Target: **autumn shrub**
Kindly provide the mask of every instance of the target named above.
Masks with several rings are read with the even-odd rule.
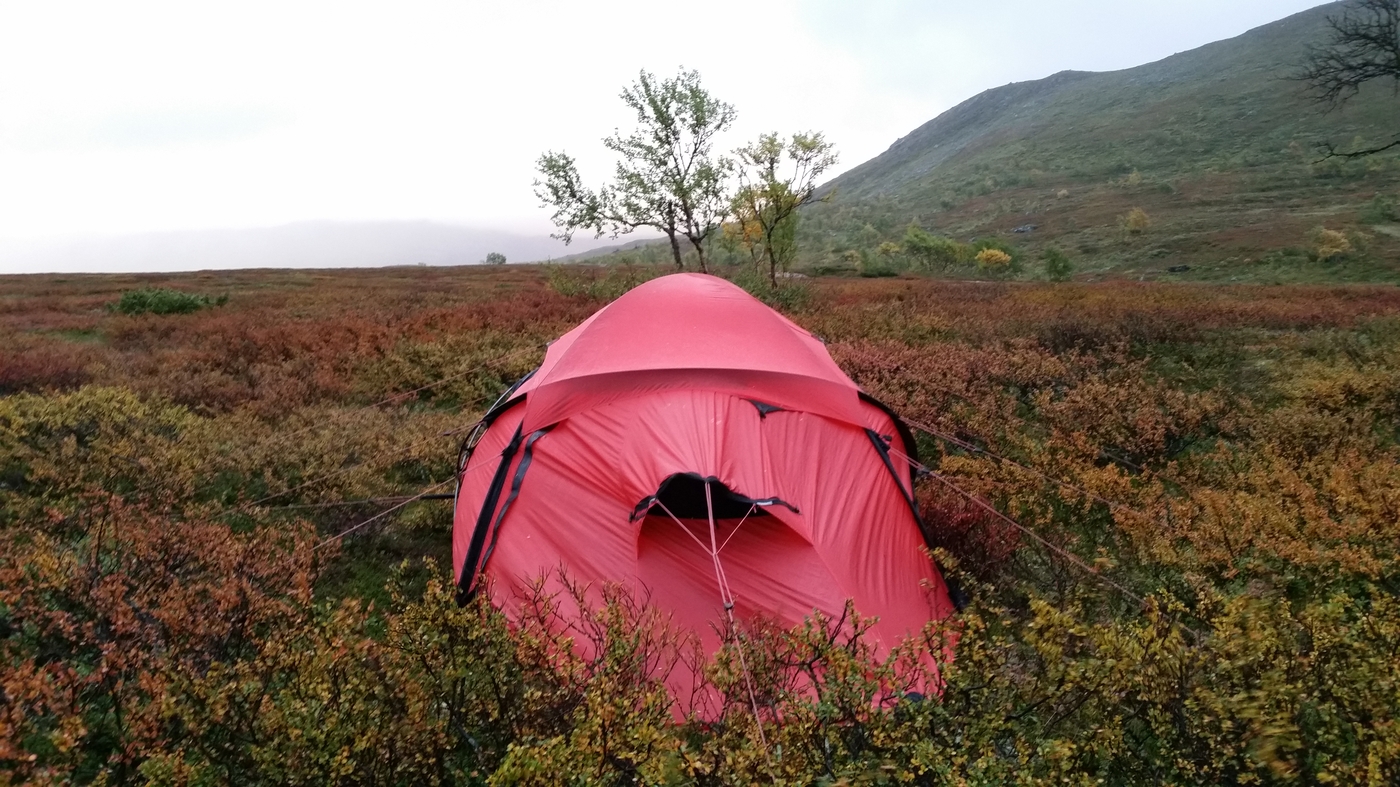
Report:
[[[100,774],[113,781],[130,781],[149,754],[184,737],[167,712],[184,696],[186,681],[226,662],[236,662],[256,651],[258,641],[269,631],[300,627],[319,564],[305,528],[283,527],[241,533],[216,521],[181,521],[162,511],[133,506],[107,496],[93,493],[82,508],[67,515],[56,514],[0,528],[0,665],[4,672],[0,743],[0,767],[18,781],[91,781]]]
[[[988,248],[984,249],[977,253],[976,258],[979,266],[985,270],[992,271],[1000,271],[1006,269],[1010,264],[1012,260],[1010,255],[1000,250]]]
[[[93,348],[60,340],[43,340],[28,339],[9,343],[0,348],[0,395],[18,392],[71,389],[90,381],[93,376],[92,366],[101,353]]]
[[[188,410],[158,399],[144,400],[128,390],[90,386],[58,395],[20,394],[0,399],[0,470],[5,480],[0,486],[0,526],[7,521],[32,521],[50,516],[76,516],[86,496],[95,490],[131,501],[185,498],[190,492],[187,459],[182,460],[174,448],[193,420]]]
[[[1009,560],[1021,545],[1021,533],[965,498],[937,485],[925,485],[918,498],[923,518],[937,525],[931,531],[934,546],[956,556],[962,567],[980,579],[987,580],[1000,575]]]
[[[802,299],[780,307],[827,345],[842,370],[913,426],[921,465],[914,490],[944,570],[969,593],[965,610],[891,650],[874,645],[856,606],[785,629],[759,619],[717,632],[723,646],[707,661],[642,598],[615,586],[530,594],[503,610],[477,599],[459,608],[446,564],[396,566],[404,555],[446,554],[450,505],[424,501],[365,523],[403,497],[451,482],[455,447],[488,398],[539,361],[543,345],[600,308],[613,285],[557,292],[547,271],[525,265],[462,269],[202,274],[159,280],[173,289],[258,293],[172,320],[103,311],[117,290],[106,279],[19,282],[32,296],[0,303],[0,573],[0,783],[498,784],[1007,783],[1396,783],[1400,764],[1400,611],[1393,597],[1400,572],[1400,291],[1393,287],[1205,287],[1177,283],[941,281],[918,278],[784,280]],[[671,697],[662,674],[683,668],[703,691]],[[570,265],[568,276],[622,276]]]
[[[540,363],[543,353],[541,346],[521,345],[514,336],[483,331],[468,334],[450,335],[432,341],[405,343],[393,348],[377,359],[366,363],[356,375],[356,385],[367,399],[383,398],[385,392],[404,391],[402,402],[421,402],[444,406],[472,406],[494,398]]]
[[[1130,235],[1139,235],[1152,226],[1151,218],[1144,209],[1135,207],[1119,218],[1119,226]]]
[[[526,615],[514,640],[519,676],[506,685],[536,687],[538,700],[517,709],[519,730],[491,778],[493,783],[557,783],[560,774],[577,774],[577,783],[635,779],[652,783],[748,784],[767,781],[933,783],[1103,780],[1110,783],[1257,781],[1391,779],[1400,763],[1392,724],[1355,725],[1356,718],[1390,719],[1397,708],[1396,666],[1381,655],[1400,642],[1400,610],[1391,600],[1326,602],[1292,610],[1267,594],[1230,600],[1207,593],[1196,598],[1187,628],[1181,607],[1152,600],[1138,618],[1085,625],[1089,607],[1079,600],[1060,607],[1033,597],[1022,613],[985,602],[949,627],[934,625],[884,656],[875,651],[867,621],[849,606],[837,617],[814,616],[791,631],[756,625],[734,633],[705,669],[703,678],[726,698],[705,714],[674,723],[670,698],[654,677],[677,660],[676,640],[649,635],[648,612],[613,594],[573,627],[566,642],[546,615]],[[1322,707],[1348,708],[1342,715],[1318,714]],[[465,696],[497,702],[488,690]],[[943,656],[956,639],[957,659]]]
[[[1313,243],[1313,253],[1316,259],[1325,262],[1344,257],[1353,250],[1353,243],[1346,233],[1319,227],[1310,235]]]
[[[993,277],[1002,278],[1019,275],[1022,269],[1021,251],[1006,242],[993,238],[983,238],[972,243],[966,252],[977,265],[980,272]]]

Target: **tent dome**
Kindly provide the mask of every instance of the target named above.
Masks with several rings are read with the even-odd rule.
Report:
[[[820,340],[724,279],[698,274],[676,274],[649,281],[614,301],[551,345],[541,366],[491,409],[464,452],[455,509],[453,552],[458,587],[469,594],[485,575],[492,600],[508,612],[540,581],[558,586],[561,567],[572,581],[592,585],[617,582],[697,634],[707,654],[717,648],[728,601],[735,617],[795,625],[816,610],[838,617],[849,598],[863,615],[880,617],[872,632],[883,648],[953,611],[944,581],[921,549],[927,540],[912,495],[912,477],[899,456],[916,451],[907,430],[889,410],[863,394],[834,362]]]

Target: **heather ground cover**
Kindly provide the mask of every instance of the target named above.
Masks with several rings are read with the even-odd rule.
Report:
[[[1120,281],[1054,284],[901,278],[800,280],[772,302],[820,337],[852,378],[920,427],[920,501],[970,605],[881,664],[862,640],[858,610],[793,631],[748,630],[703,671],[727,699],[717,718],[678,724],[655,670],[690,653],[685,638],[619,591],[596,616],[562,632],[550,598],[512,629],[495,609],[451,602],[448,504],[413,501],[341,538],[336,536],[424,490],[450,491],[457,442],[490,401],[542,358],[544,344],[656,269],[495,267],[356,271],[250,271],[159,276],[49,276],[0,278],[0,783],[530,783],[663,784],[833,783],[1393,783],[1400,778],[1400,468],[1400,289],[1392,286],[1215,286]],[[186,292],[199,307],[187,313],[121,313],[123,293],[158,289]],[[941,697],[911,701],[920,654],[956,640],[956,657],[940,671]],[[595,639],[597,658],[581,661],[565,638]],[[759,725],[741,671],[756,684]]]

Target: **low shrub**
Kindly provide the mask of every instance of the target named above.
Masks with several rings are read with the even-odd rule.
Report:
[[[894,267],[883,261],[875,260],[862,265],[858,274],[864,278],[880,278],[895,277],[899,275],[899,271]]]
[[[948,238],[929,234],[912,223],[906,230],[904,241],[904,247],[917,266],[926,270],[944,270],[969,261],[972,255],[969,248]]]
[[[1314,247],[1313,252],[1317,260],[1325,262],[1344,257],[1353,252],[1353,244],[1347,234],[1343,232],[1324,228],[1318,228],[1313,232],[1311,237]]]
[[[778,286],[774,287],[765,273],[748,266],[741,266],[732,273],[731,281],[764,303],[774,308],[788,312],[798,311],[804,308],[810,300],[811,294],[810,288],[798,274],[778,274]]]
[[[557,264],[545,266],[548,286],[555,292],[566,297],[583,297],[596,300],[611,301],[637,286],[659,275],[656,269],[628,264],[613,266],[576,265]]]
[[[1135,207],[1126,214],[1120,217],[1119,222],[1122,229],[1131,235],[1140,235],[1152,225],[1151,219],[1145,210]]]
[[[994,238],[983,238],[973,242],[966,252],[982,273],[1000,278],[1015,277],[1021,273],[1023,264],[1021,251],[1007,242]]]
[[[228,300],[228,295],[221,295],[216,298],[165,288],[144,288],[124,292],[118,302],[112,305],[112,310],[127,315],[151,314],[162,315],[192,313],[207,307],[224,305]]]
[[[1049,247],[1043,252],[1042,257],[1045,263],[1045,272],[1048,279],[1055,282],[1069,281],[1073,273],[1073,266],[1067,255],[1056,247]]]
[[[1385,195],[1376,195],[1361,213],[1362,224],[1392,224],[1400,220],[1400,210],[1396,210],[1396,199]]]

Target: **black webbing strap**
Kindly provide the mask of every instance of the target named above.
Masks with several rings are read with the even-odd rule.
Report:
[[[884,438],[872,429],[867,428],[865,431],[883,461],[893,480],[907,503],[926,544],[930,549],[934,548],[931,531],[920,513],[912,492],[912,480],[910,489],[906,490],[894,465]],[[947,576],[935,560],[934,565],[943,579],[951,601],[957,611],[961,611],[967,606],[969,599],[956,582]]]
[[[899,435],[905,446],[905,452],[911,460],[909,471],[909,480],[911,488],[916,480],[916,464],[919,459],[918,446],[913,434],[902,418],[886,404],[864,392],[860,392],[861,401],[871,405],[883,412],[892,420]]]
[[[463,604],[470,598],[470,589],[474,581],[477,565],[480,559],[491,520],[494,513],[507,477],[511,462],[520,445],[522,436],[521,426],[518,426],[511,440],[501,454],[501,459],[490,486],[477,520],[458,582],[457,601]]]
[[[865,431],[877,451],[914,517],[924,537],[926,544],[932,547],[929,531],[918,510],[917,504],[912,495],[912,490],[907,490],[900,480],[899,474],[892,461],[889,451],[889,447],[882,436],[868,427]]]
[[[511,490],[500,510],[492,526],[492,533],[490,543],[481,559],[481,563],[475,574],[480,575],[484,571],[496,545],[502,523],[506,513],[518,496],[526,473],[532,462],[534,445],[537,440],[553,428],[552,425],[533,432],[526,441],[522,457],[512,481]],[[468,593],[474,592],[475,588],[470,586]]]

